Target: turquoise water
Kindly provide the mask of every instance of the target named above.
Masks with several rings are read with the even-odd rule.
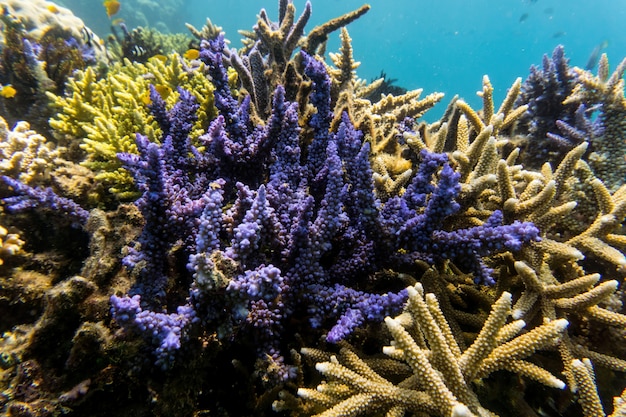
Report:
[[[410,89],[423,88],[425,94],[437,91],[447,93],[443,103],[430,113],[431,118],[443,111],[446,101],[456,93],[480,109],[480,103],[474,92],[481,90],[482,76],[488,74],[495,89],[496,104],[503,97],[507,89],[517,77],[527,77],[530,64],[540,64],[544,53],[550,54],[556,45],[563,44],[571,65],[584,67],[595,47],[606,41],[608,45],[601,51],[607,53],[613,68],[626,56],[626,38],[623,27],[626,16],[626,0],[570,1],[544,0],[528,1],[514,0],[461,1],[457,0],[427,1],[406,0],[384,1],[371,1],[372,10],[348,27],[353,43],[355,59],[362,62],[357,75],[370,81],[383,70],[401,86]],[[137,10],[145,12],[149,23],[156,25],[159,20],[174,32],[185,32],[184,21],[201,28],[207,17],[224,28],[232,47],[240,47],[238,29],[249,29],[255,24],[258,11],[264,6],[273,19],[277,20],[277,1],[225,0],[191,0],[182,2],[182,8],[173,4],[175,11],[159,14],[157,10],[142,10],[142,3],[122,0],[122,9],[117,17],[126,18],[130,27]],[[361,6],[364,2],[357,0],[314,0],[312,16],[307,29]],[[102,10],[92,6],[84,11],[67,5],[99,32],[109,24]],[[336,51],[339,45],[336,33],[329,43],[328,51]],[[304,9],[305,0],[295,0],[298,14]],[[162,10],[168,1],[161,1]]]
[[[361,62],[357,75],[370,80],[383,70],[400,85],[409,89],[424,88],[424,94],[436,91],[445,92],[448,99],[457,94],[480,108],[476,91],[480,90],[483,75],[488,74],[495,89],[496,104],[517,77],[527,77],[530,64],[540,64],[544,53],[551,53],[556,45],[563,44],[571,64],[584,67],[594,48],[605,40],[609,43],[605,50],[613,67],[626,56],[626,35],[623,30],[626,19],[626,0],[579,1],[461,1],[455,0],[431,1],[380,1],[370,2],[372,8],[365,16],[348,26],[353,42],[355,59]],[[202,25],[205,16],[210,16],[213,22],[222,26],[236,48],[240,45],[236,32],[239,27],[250,28],[255,22],[255,16],[263,2],[239,0],[232,1],[197,0],[189,2],[188,10],[191,24]],[[309,30],[315,25],[359,7],[364,2],[356,0],[313,0],[313,13]],[[329,46],[330,52],[338,49],[338,40],[335,35]],[[276,3],[265,6],[271,16],[276,16]],[[303,9],[305,1],[293,1],[299,11]],[[443,111],[444,104],[439,104],[439,110]]]

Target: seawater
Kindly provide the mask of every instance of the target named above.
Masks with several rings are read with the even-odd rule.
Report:
[[[383,71],[399,85],[408,89],[424,88],[424,94],[438,91],[447,94],[442,102],[425,116],[433,121],[442,113],[448,101],[457,93],[475,108],[481,108],[481,101],[475,92],[482,89],[482,76],[487,73],[492,81],[497,106],[516,77],[527,78],[531,64],[541,65],[543,54],[551,54],[556,45],[563,44],[571,65],[585,67],[594,47],[606,43],[601,52],[607,52],[612,69],[626,56],[626,34],[623,29],[626,18],[626,0],[565,1],[561,0],[425,0],[372,0],[369,13],[347,27],[353,40],[354,58],[362,63],[357,72],[359,77],[369,80],[376,77]],[[241,47],[239,29],[251,29],[261,8],[265,8],[273,20],[277,20],[277,0],[186,0],[177,12],[183,19],[178,26],[167,24],[172,32],[185,32],[184,21],[200,28],[209,16],[213,23],[223,27],[232,47]],[[364,2],[357,0],[312,0],[313,12],[307,29],[361,6]],[[89,24],[95,20],[102,24],[103,12],[91,7],[88,16],[80,16]],[[339,47],[338,32],[329,41],[327,51],[337,51]],[[305,0],[294,0],[298,15],[304,8]],[[124,18],[124,2],[131,4],[132,0],[122,0],[120,17]]]

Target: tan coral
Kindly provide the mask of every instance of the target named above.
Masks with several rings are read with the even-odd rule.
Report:
[[[495,416],[481,405],[478,396],[472,387],[473,383],[497,370],[505,369],[536,380],[551,387],[564,388],[564,383],[544,369],[526,360],[535,351],[553,346],[566,329],[568,322],[562,319],[547,322],[519,335],[525,324],[519,320],[506,325],[507,319],[511,312],[511,295],[505,292],[496,302],[481,331],[472,345],[463,352],[457,343],[434,294],[424,294],[421,284],[408,288],[409,298],[406,313],[394,319],[388,318],[384,321],[393,338],[392,345],[383,348],[383,352],[392,359],[408,364],[411,370],[410,376],[396,384],[381,376],[366,362],[349,349],[343,348],[338,357],[332,356],[330,360],[318,363],[315,368],[327,379],[316,389],[300,388],[297,394],[309,404],[313,403],[315,412],[326,410],[316,415],[326,417],[352,415],[362,407],[353,408],[361,401],[367,404],[367,412],[385,412],[389,415],[402,415],[407,412],[420,413],[436,416]],[[302,354],[307,355],[309,350],[304,350]]]
[[[23,245],[24,245],[24,241],[20,240],[19,235],[17,234],[9,234],[6,228],[0,226],[0,265],[4,265],[4,259],[14,255],[20,252]]]
[[[624,83],[623,76],[626,69],[626,58],[609,74],[609,64],[607,56],[603,54],[598,64],[598,74],[594,76],[591,72],[576,67],[572,69],[578,74],[578,82],[569,97],[565,100],[564,104],[578,103],[582,104],[595,103],[599,104],[601,111],[600,120],[603,133],[592,141],[593,152],[589,156],[589,163],[595,173],[605,184],[609,190],[614,191],[624,183],[624,176],[626,172],[626,143],[623,138],[626,133],[626,99],[624,95]]]

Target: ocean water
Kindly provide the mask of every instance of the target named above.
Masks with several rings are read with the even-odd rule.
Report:
[[[626,56],[626,34],[623,29],[626,18],[626,0],[569,1],[549,0],[490,0],[472,1],[450,0],[396,0],[390,1],[374,0],[368,13],[347,27],[352,38],[355,59],[362,63],[357,72],[359,77],[369,80],[376,77],[383,71],[399,85],[408,89],[423,88],[425,94],[437,91],[447,94],[442,102],[427,114],[427,119],[436,118],[445,108],[447,101],[457,94],[479,109],[481,100],[474,94],[481,89],[483,74],[490,75],[497,104],[517,77],[527,78],[531,64],[540,65],[544,54],[550,54],[557,44],[563,44],[571,65],[585,67],[594,48],[603,44],[602,52],[607,52],[612,69]],[[174,1],[167,13],[159,14],[159,9],[148,11],[144,1],[133,4],[131,0],[122,0],[122,8],[118,16],[132,22],[134,13],[144,12],[148,23],[177,32],[185,32],[184,21],[201,28],[208,16],[216,24],[223,27],[232,47],[241,46],[238,30],[252,28],[260,9],[265,8],[273,19],[277,20],[277,1],[239,0],[186,0],[180,6]],[[364,2],[357,0],[312,0],[313,13],[307,29],[361,6]],[[101,32],[108,27],[106,15],[98,7],[77,8],[76,13]],[[329,40],[328,51],[336,51],[340,45],[336,34]],[[298,14],[304,9],[305,0],[294,0]],[[161,11],[166,9],[168,0],[160,1]]]

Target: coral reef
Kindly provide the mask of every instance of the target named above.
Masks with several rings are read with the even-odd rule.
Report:
[[[575,69],[579,80],[571,94],[563,103],[584,105],[588,108],[598,106],[599,131],[591,142],[593,151],[589,158],[589,162],[594,174],[598,176],[610,190],[614,191],[623,184],[626,171],[626,161],[624,157],[626,150],[626,145],[623,139],[626,134],[626,99],[624,95],[624,82],[623,77],[626,70],[626,58],[617,66],[612,74],[609,74],[609,65],[607,55],[603,54],[598,65],[598,73],[595,77],[588,71],[580,69]]]
[[[164,34],[152,28],[145,28],[139,27],[129,30],[125,23],[119,24],[120,34],[115,26],[111,27],[113,32],[107,39],[107,50],[112,60],[121,61],[125,59],[135,62],[145,63],[154,56],[170,54],[175,51],[181,54],[190,48],[192,39],[189,35],[183,34]]]
[[[67,79],[74,70],[81,69],[94,65],[104,66],[107,61],[104,49],[95,35],[77,18],[67,9],[54,6],[49,2],[39,0],[27,3],[15,1],[6,2],[3,6],[0,17],[3,27],[3,34],[0,44],[0,84],[10,86],[14,93],[0,98],[0,110],[3,117],[12,125],[19,120],[27,120],[38,131],[47,136],[48,129],[47,120],[52,114],[46,92],[55,92],[60,95],[64,90]],[[55,12],[49,11],[51,7]]]
[[[157,363],[166,364],[187,334],[191,323],[199,321],[210,327],[239,328],[246,322],[257,332],[262,355],[272,357],[280,352],[276,344],[292,311],[306,307],[313,327],[338,319],[326,337],[331,341],[341,340],[366,321],[378,320],[398,308],[405,296],[391,293],[381,296],[358,290],[363,276],[375,277],[379,270],[394,270],[419,258],[431,262],[452,259],[475,274],[477,282],[492,282],[490,269],[483,264],[480,258],[504,250],[518,251],[521,245],[537,238],[538,230],[528,222],[502,226],[502,213],[496,212],[482,225],[467,229],[445,231],[434,228],[459,208],[453,201],[459,189],[458,176],[448,167],[445,156],[423,152],[421,167],[404,196],[389,200],[382,209],[373,195],[367,145],[362,146],[360,136],[345,116],[336,133],[330,132],[330,80],[321,63],[304,54],[305,73],[313,82],[310,101],[318,110],[309,122],[315,136],[308,148],[301,148],[295,105],[284,101],[284,89],[276,88],[271,115],[265,127],[251,125],[245,106],[238,106],[231,95],[221,55],[223,41],[220,37],[201,51],[216,87],[216,105],[221,113],[202,139],[206,149],[203,155],[190,145],[188,134],[195,116],[195,99],[181,90],[181,101],[168,113],[156,90],[152,89],[152,110],[165,136],[159,146],[138,135],[139,158],[129,154],[119,155],[124,165],[132,172],[144,193],[137,203],[147,222],[137,244],[123,262],[139,275],[132,298],[112,298],[114,318],[152,337],[157,345]],[[170,267],[167,262],[175,246],[191,257],[189,267],[196,273],[188,303],[169,316],[144,310],[162,306]],[[329,265],[321,260],[333,253],[336,259]],[[222,205],[233,205],[222,220]],[[308,154],[302,166],[298,154]],[[269,183],[259,185],[259,178],[269,178]],[[223,302],[217,300],[222,291],[227,291]],[[321,308],[322,299],[334,308]],[[430,184],[438,172],[438,185]],[[385,236],[379,244],[372,237]],[[273,248],[265,254],[262,247]]]
[[[24,2],[19,0],[8,0],[2,3],[5,8],[4,13],[9,15],[13,18],[19,20],[26,29],[29,37],[36,40],[40,40],[50,28],[55,28],[70,31],[72,36],[78,40],[85,37],[85,29],[89,34],[89,41],[93,42],[100,60],[105,55],[105,51],[100,42],[99,37],[85,26],[84,22],[67,8],[46,0],[32,0],[28,2]]]
[[[528,111],[521,116],[516,127],[516,133],[522,137],[525,142],[523,146],[539,147],[541,151],[527,152],[521,152],[522,155],[536,158],[536,160],[523,160],[526,167],[537,169],[545,162],[559,163],[565,152],[569,151],[572,146],[568,146],[561,141],[551,139],[551,135],[563,133],[558,129],[559,122],[574,126],[576,121],[577,105],[573,103],[563,104],[564,100],[570,95],[577,82],[577,75],[568,64],[569,60],[565,56],[564,47],[560,45],[554,49],[551,58],[544,54],[542,68],[531,66],[529,75],[522,85],[520,94],[515,101],[517,105],[528,105]]]
[[[10,109],[0,107],[0,168],[0,413],[23,416],[71,416],[412,415],[521,415],[616,416],[624,414],[626,362],[626,291],[624,149],[624,61],[610,74],[606,56],[601,58],[597,75],[569,66],[560,47],[524,80],[515,81],[498,107],[489,77],[482,79],[481,110],[454,96],[440,120],[428,124],[420,118],[444,96],[391,88],[385,76],[371,82],[359,79],[347,25],[370,10],[368,5],[308,30],[312,7],[308,1],[299,16],[292,1],[280,0],[276,22],[263,9],[240,50],[229,49],[220,28],[210,22],[163,55],[164,35],[152,29],[122,30],[115,44],[103,45],[107,57],[121,57],[101,73],[96,66],[70,64],[94,38],[59,29],[34,33],[13,8],[5,8],[2,77],[22,71],[0,99],[6,106],[23,99],[23,85],[33,85],[30,112],[14,126]],[[340,30],[341,49],[325,58],[325,39]],[[45,2],[50,19],[65,17],[65,10]],[[137,9],[139,2],[125,0],[123,13]]]

